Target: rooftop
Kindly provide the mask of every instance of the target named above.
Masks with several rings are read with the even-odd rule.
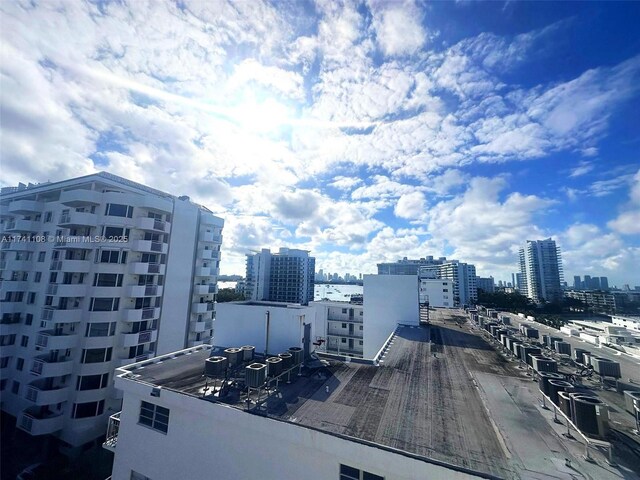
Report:
[[[277,393],[267,397],[263,391],[259,404],[257,393],[252,394],[250,408],[255,413],[302,425],[377,443],[447,463],[503,477],[510,476],[507,459],[477,391],[462,363],[448,354],[444,347],[444,340],[470,350],[477,349],[493,352],[480,338],[455,328],[433,326],[429,328],[400,326],[391,346],[380,365],[334,362],[325,367],[303,370],[302,376],[294,376],[291,383],[279,382]],[[225,403],[240,409],[247,409],[247,395],[243,388],[230,388],[224,397],[212,392],[212,382],[203,376],[204,360],[211,355],[222,354],[222,348],[201,347],[195,351],[182,352],[169,358],[163,357],[128,368],[137,380],[211,401]]]

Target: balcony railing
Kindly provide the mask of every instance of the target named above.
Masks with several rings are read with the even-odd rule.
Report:
[[[117,444],[119,431],[120,421],[120,417],[121,411],[109,417],[108,427],[105,441],[102,447],[113,452],[114,452]]]

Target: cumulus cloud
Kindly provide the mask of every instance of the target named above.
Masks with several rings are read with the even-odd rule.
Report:
[[[402,4],[398,3],[383,3],[381,8],[373,8],[373,26],[376,36],[376,40],[384,54],[388,56],[403,55],[411,54],[415,52],[424,44],[426,34],[421,24],[421,19],[422,15],[417,6],[410,2]]]
[[[631,183],[628,203],[622,207],[623,209],[619,216],[607,223],[608,227],[615,231],[624,235],[636,235],[640,234],[640,170],[633,176]]]
[[[394,214],[398,217],[411,220],[415,220],[425,215],[425,200],[424,195],[420,192],[412,192],[414,193],[405,194],[400,197],[394,208]]]

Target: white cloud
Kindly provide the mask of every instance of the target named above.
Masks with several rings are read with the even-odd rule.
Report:
[[[581,176],[586,174],[590,172],[594,169],[594,165],[592,162],[588,162],[582,161],[584,162],[580,162],[578,166],[572,169],[569,176],[573,178]]]
[[[380,9],[373,8],[373,26],[376,36],[376,40],[384,54],[388,56],[408,55],[414,53],[424,44],[426,34],[421,24],[421,19],[422,15],[417,6],[409,2],[403,4],[393,3],[384,3]]]
[[[640,234],[640,169],[631,179],[631,185],[629,195],[629,202],[623,206],[623,210],[618,217],[608,222],[607,226],[613,230],[624,235],[636,235]]]
[[[423,217],[426,209],[424,195],[420,192],[414,192],[402,195],[398,200],[398,201],[394,208],[394,214],[398,217],[413,220]]]

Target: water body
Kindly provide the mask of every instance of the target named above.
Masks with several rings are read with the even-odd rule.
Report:
[[[315,285],[314,294],[314,300],[319,301],[323,299],[328,299],[332,301],[342,301],[349,302],[351,295],[363,295],[363,286],[359,285],[341,284],[321,284]]]

